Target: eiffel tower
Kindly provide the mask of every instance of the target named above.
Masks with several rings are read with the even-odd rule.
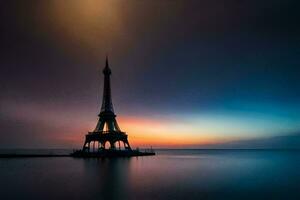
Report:
[[[82,151],[85,152],[99,152],[107,150],[119,150],[123,149],[131,151],[131,148],[128,141],[128,137],[126,133],[121,131],[116,120],[116,116],[114,112],[112,101],[110,81],[111,69],[109,68],[108,59],[106,55],[106,60],[105,67],[102,71],[104,75],[104,83],[102,104],[98,122],[94,131],[90,132],[85,136],[85,140]],[[109,147],[107,149],[106,147],[107,142]],[[123,144],[123,147],[120,145]],[[91,148],[91,144],[93,145]]]

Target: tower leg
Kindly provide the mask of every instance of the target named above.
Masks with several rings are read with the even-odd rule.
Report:
[[[87,145],[87,141],[85,141],[83,146],[82,150],[85,151],[87,150],[87,146],[85,145]]]
[[[115,144],[112,142],[110,142],[110,149],[115,149]]]
[[[131,148],[127,139],[124,141],[123,142],[126,150],[131,150]]]

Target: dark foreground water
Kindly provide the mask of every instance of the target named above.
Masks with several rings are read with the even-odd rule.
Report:
[[[66,157],[54,158],[28,158],[0,159],[0,199],[123,199],[198,199],[300,199],[300,151],[242,150],[159,150],[156,156],[132,158],[102,159],[78,159]]]

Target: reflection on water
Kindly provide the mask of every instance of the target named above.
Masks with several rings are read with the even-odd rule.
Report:
[[[300,169],[300,161],[299,152],[295,151],[222,150],[160,150],[157,156],[132,158],[96,159],[50,158],[0,159],[1,199],[23,199],[27,198],[48,199],[299,199]]]
[[[129,181],[128,173],[130,164],[130,158],[121,158],[119,159],[91,159],[83,160],[84,170],[83,175],[87,182],[91,182],[90,187],[87,185],[90,188],[86,188],[86,192],[90,198],[94,198],[99,197],[97,198],[112,199],[129,199],[128,193],[129,189],[128,187]]]

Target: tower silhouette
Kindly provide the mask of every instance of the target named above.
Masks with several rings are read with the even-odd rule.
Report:
[[[85,141],[83,147],[83,151],[86,152],[95,151],[100,151],[106,149],[106,144],[109,143],[109,148],[107,149],[114,150],[121,150],[121,142],[125,150],[131,150],[131,148],[128,141],[128,137],[126,133],[121,131],[116,120],[116,116],[114,112],[112,101],[110,81],[111,69],[109,68],[108,57],[106,56],[105,68],[103,69],[104,79],[103,97],[102,102],[101,110],[99,114],[99,119],[97,124],[95,130],[86,134]],[[91,149],[91,144],[93,145]]]

